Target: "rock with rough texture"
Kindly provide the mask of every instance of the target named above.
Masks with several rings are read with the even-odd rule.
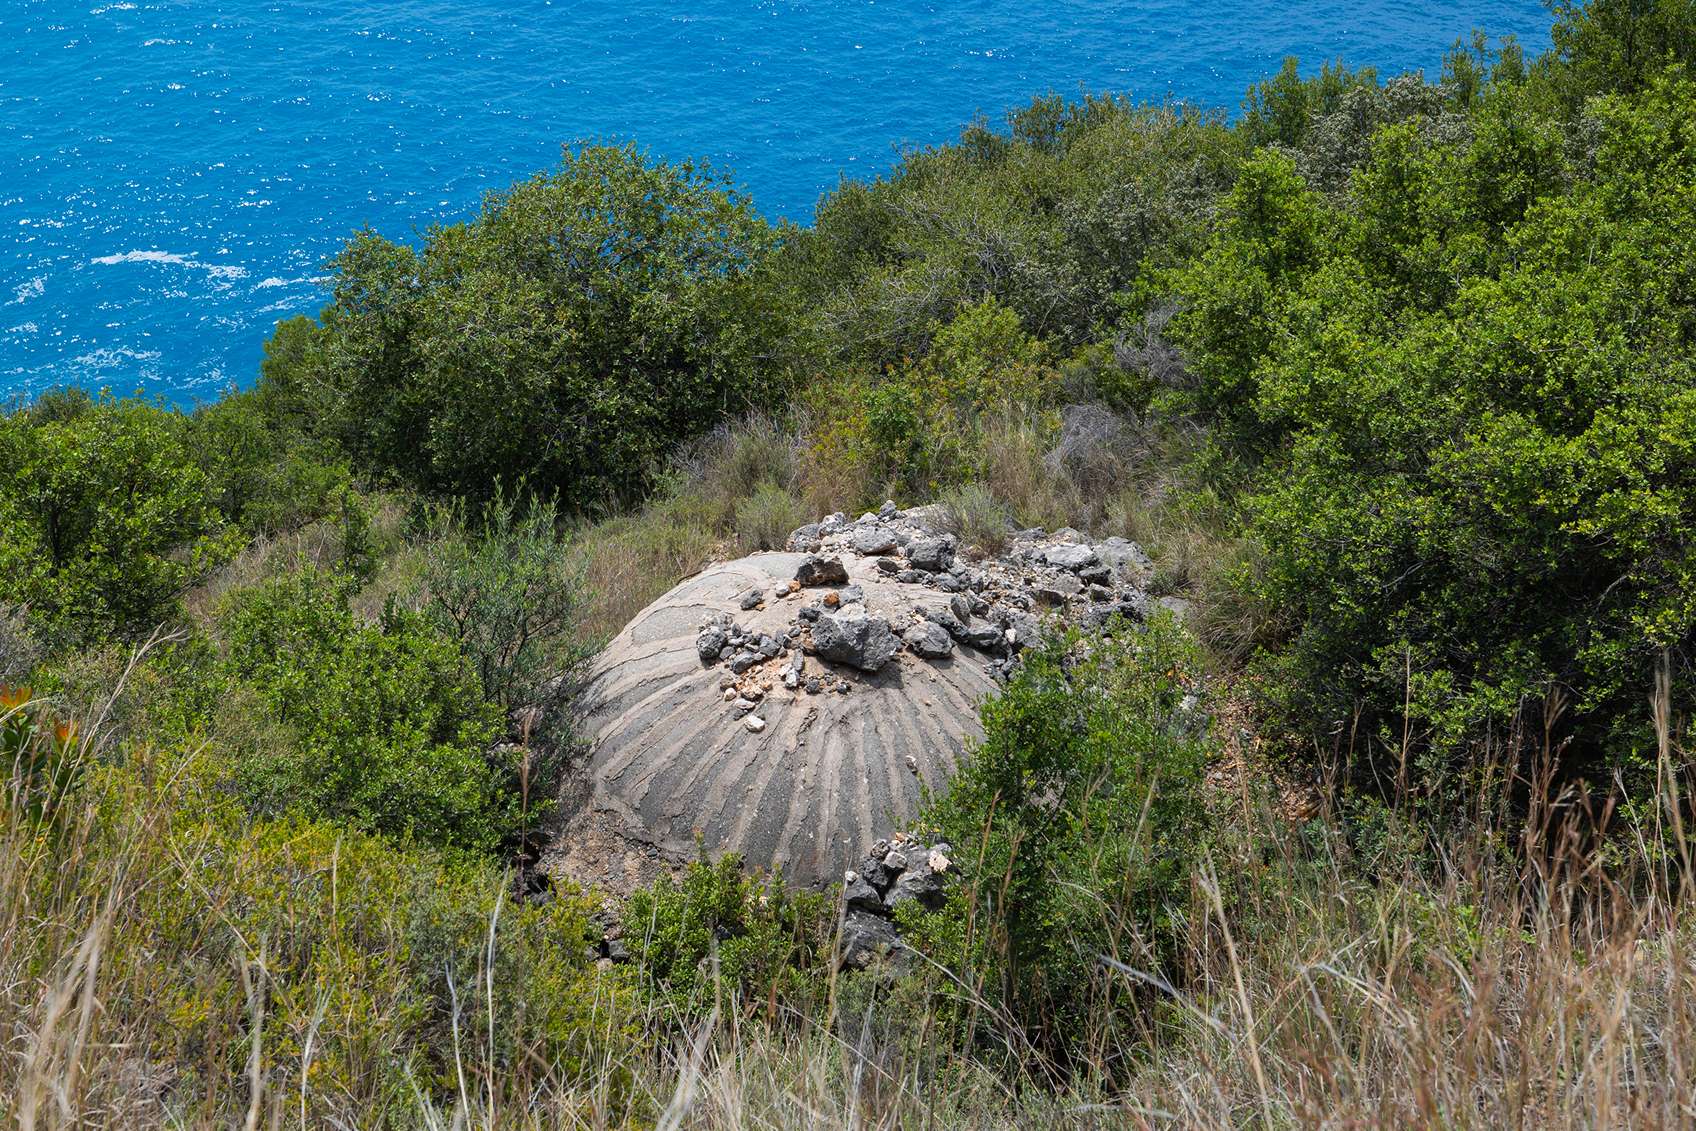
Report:
[[[904,626],[947,599],[928,588],[904,585],[878,570],[874,558],[847,557],[844,572],[864,598],[834,611],[820,608],[821,590],[743,613],[736,602],[751,587],[769,592],[798,575],[808,556],[771,552],[716,565],[681,584],[637,615],[592,662],[579,702],[578,733],[590,745],[582,778],[566,796],[547,866],[556,877],[624,890],[697,857],[697,843],[711,856],[738,851],[752,868],[781,868],[787,881],[803,884],[837,883],[891,820],[902,824],[917,816],[924,790],[944,787],[966,742],[981,735],[978,707],[998,686],[987,654],[957,648],[947,663],[923,658],[889,640],[898,650],[874,672],[804,653],[801,646],[824,618],[863,615]],[[699,639],[706,624],[738,639],[735,673],[716,652],[704,660]],[[768,659],[758,649],[762,637],[782,644],[787,633],[790,649]],[[739,715],[733,700],[757,701],[758,711]],[[744,720],[757,718],[766,725],[756,734]]]
[[[843,966],[854,969],[866,969],[879,960],[888,957],[899,949],[901,945],[895,926],[889,919],[873,913],[854,911],[844,916],[840,937],[841,959]]]
[[[931,538],[914,538],[907,547],[907,556],[910,564],[914,569],[934,573],[948,569],[952,565],[953,555],[953,539],[947,536],[940,536]]]
[[[884,526],[868,526],[855,529],[850,539],[853,550],[864,556],[876,556],[885,555],[895,550],[897,543],[894,533]]]
[[[796,565],[793,577],[803,587],[847,584],[849,574],[840,559],[832,557],[822,557],[815,555],[808,555]]]
[[[1043,554],[1043,558],[1048,565],[1058,568],[1075,571],[1085,568],[1096,563],[1098,559],[1096,550],[1087,545],[1075,543],[1063,543],[1047,547]]]
[[[908,626],[902,633],[902,638],[912,652],[922,657],[934,659],[949,656],[953,650],[953,640],[950,635],[942,626],[931,621],[926,620]]]
[[[899,647],[886,618],[870,615],[863,604],[856,603],[833,613],[820,616],[811,629],[815,653],[824,660],[848,664],[867,672],[877,672],[893,658]]]

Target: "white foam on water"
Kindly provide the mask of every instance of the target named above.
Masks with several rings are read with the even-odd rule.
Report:
[[[209,277],[216,279],[244,279],[248,273],[246,267],[230,264],[205,264],[190,256],[155,250],[135,250],[95,258],[91,262],[96,265],[115,265],[127,263],[155,263],[182,267],[206,272]]]
[[[32,277],[29,281],[14,287],[14,303],[22,303],[32,298],[38,297],[44,294],[46,275]]]

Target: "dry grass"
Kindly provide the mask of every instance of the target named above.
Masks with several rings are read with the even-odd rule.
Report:
[[[1533,864],[1504,867],[1500,836],[1482,835],[1391,871],[1363,868],[1322,817],[1299,836],[1245,785],[1221,802],[1221,835],[1194,881],[1182,977],[1175,986],[1125,968],[1123,976],[1152,987],[1148,1003],[1114,1025],[1125,1044],[1100,1050],[1058,1089],[1023,1065],[959,1052],[913,993],[888,1000],[844,981],[815,1016],[749,1021],[763,1012],[729,1003],[707,1023],[685,1028],[609,984],[587,1011],[629,1041],[605,1040],[575,1065],[480,1055],[481,1033],[505,1018],[468,1013],[449,1034],[458,1082],[387,1087],[409,1055],[395,1034],[409,1022],[375,991],[396,939],[364,932],[314,943],[341,955],[327,968],[295,948],[320,906],[290,904],[305,875],[254,888],[278,864],[227,857],[191,817],[193,762],[140,761],[131,772],[78,796],[46,827],[28,815],[14,774],[0,831],[0,1116],[21,1128],[255,1126],[573,1128],[639,1123],[678,1128],[1211,1127],[1675,1128],[1696,1125],[1696,959],[1689,851],[1688,756],[1663,717],[1661,808],[1617,829],[1600,855],[1587,827],[1544,806],[1515,828]],[[243,933],[256,889],[277,901],[274,935]],[[101,727],[99,703],[85,718],[88,749]],[[506,961],[490,944],[475,977]],[[237,987],[234,999],[204,999],[214,986]],[[227,1014],[227,1024],[205,1026],[200,1009]],[[301,979],[334,970],[350,984]]]

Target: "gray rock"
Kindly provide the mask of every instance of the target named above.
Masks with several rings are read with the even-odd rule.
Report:
[[[738,601],[740,608],[745,611],[753,610],[763,603],[765,596],[764,591],[756,587],[750,589],[741,595]]]
[[[1153,570],[1153,562],[1138,544],[1120,537],[1112,537],[1096,547],[1097,554],[1102,563],[1119,572],[1148,572]]]
[[[1035,594],[1038,600],[1052,607],[1064,606],[1068,600],[1082,594],[1084,586],[1077,576],[1069,573],[1062,573],[1041,580],[1035,590]]]
[[[804,622],[814,622],[821,614],[821,610],[817,605],[803,606],[797,613],[798,618]]]
[[[1112,581],[1113,571],[1105,565],[1099,564],[1079,570],[1077,575],[1083,582],[1095,585],[1107,585]]]
[[[822,659],[848,664],[869,672],[878,671],[891,660],[900,646],[885,619],[868,615],[863,605],[853,604],[833,614],[821,615],[812,630],[814,649]]]
[[[879,517],[887,519],[896,515],[899,509],[896,503],[892,500],[886,500],[878,510]]]
[[[883,573],[892,575],[900,573],[902,569],[900,562],[895,559],[887,557],[882,557],[877,560],[875,564],[879,571]]]
[[[844,890],[844,905],[848,910],[869,912],[875,914],[884,914],[885,910],[883,899],[876,887],[862,876],[847,884]]]
[[[845,968],[865,969],[896,951],[901,945],[894,925],[884,916],[861,912],[852,912],[844,916],[840,934],[841,961]]]
[[[701,631],[696,640],[696,650],[702,664],[712,664],[718,660],[723,649],[728,648],[728,635],[722,628],[710,627]]]
[[[880,891],[888,887],[893,877],[885,867],[882,858],[874,854],[869,854],[857,865],[856,870],[860,878]]]
[[[971,626],[967,631],[965,642],[982,651],[991,652],[999,652],[1005,647],[1006,641],[1001,629],[996,625]]]
[[[850,585],[840,589],[838,595],[840,604],[847,604],[857,602],[863,602],[865,596],[863,587],[859,585]]]
[[[1040,620],[1026,612],[1012,611],[1005,616],[1005,628],[1013,632],[1012,642],[1017,648],[1032,647],[1039,643],[1043,634]]]
[[[1158,599],[1158,604],[1171,612],[1174,618],[1181,624],[1188,623],[1194,614],[1194,604],[1187,599],[1175,596],[1164,596]]]
[[[1043,560],[1052,567],[1075,571],[1097,563],[1097,552],[1091,547],[1074,543],[1063,543],[1047,547],[1043,552]]]
[[[845,584],[848,580],[848,575],[845,567],[839,558],[810,555],[796,567],[795,580],[805,587]]]
[[[939,626],[954,639],[964,641],[968,638],[967,622],[969,618],[969,610],[966,616],[960,616],[958,607],[951,602],[949,606],[934,606],[920,609],[920,614],[927,620]]]
[[[892,849],[884,855],[883,863],[888,873],[893,876],[904,871],[908,865],[908,858],[904,852],[898,849]]]
[[[761,636],[757,642],[756,649],[761,655],[768,659],[777,657],[781,653],[782,649],[776,640],[768,636]]]
[[[955,593],[960,591],[964,586],[958,578],[951,575],[940,575],[936,581],[936,588],[944,592]]]
[[[953,651],[953,641],[950,635],[942,626],[927,620],[909,626],[902,634],[905,642],[914,653],[922,657],[930,659],[946,657]]]
[[[842,512],[836,512],[825,517],[818,525],[821,534],[831,534],[839,531],[848,525],[846,517]]]
[[[886,904],[891,910],[908,901],[916,901],[925,908],[934,910],[942,906],[944,899],[944,888],[942,878],[929,870],[928,866],[917,866],[904,871],[885,898]]]
[[[741,674],[760,661],[762,657],[756,652],[744,650],[733,655],[729,661],[729,666],[734,673]]]
[[[896,576],[897,581],[908,584],[923,584],[929,579],[930,575],[920,570],[914,569],[903,569]]]
[[[953,560],[953,539],[946,535],[937,537],[912,540],[907,547],[907,557],[913,568],[930,572],[939,572],[948,569]]]
[[[894,534],[886,527],[878,525],[855,528],[851,536],[850,544],[857,553],[866,556],[876,556],[888,554],[894,550],[897,544]]]
[[[821,535],[820,523],[810,523],[797,528],[789,535],[787,543],[793,549],[805,552],[819,542]]]

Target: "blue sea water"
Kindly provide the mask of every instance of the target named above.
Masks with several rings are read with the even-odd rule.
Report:
[[[193,0],[0,0],[0,397],[68,383],[163,394],[186,404],[253,378],[262,342],[278,319],[322,306],[322,263],[351,232],[366,225],[397,239],[470,214],[483,193],[554,162],[564,142],[629,138],[663,156],[702,156],[735,175],[764,213],[807,223],[818,197],[844,177],[873,177],[890,169],[903,147],[945,142],[979,112],[995,117],[1039,92],[1110,91],[1234,108],[1246,87],[1294,53],[1310,64],[1336,58],[1389,71],[1438,68],[1444,48],[1477,27],[1541,51],[1548,39],[1542,0],[1314,0],[1304,3],[1076,0],[917,2],[885,0],[420,0],[210,3]]]

